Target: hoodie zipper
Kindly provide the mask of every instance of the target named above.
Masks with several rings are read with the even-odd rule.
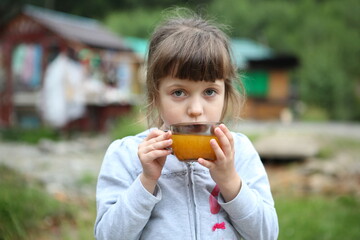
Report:
[[[189,191],[191,207],[191,213],[193,213],[193,222],[195,235],[195,239],[197,239],[197,232],[196,209],[194,192],[193,187],[193,176],[192,178],[193,170],[193,163],[191,162],[189,163],[187,163],[188,176],[189,186]]]

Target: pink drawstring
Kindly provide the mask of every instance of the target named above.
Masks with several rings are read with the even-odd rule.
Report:
[[[220,204],[218,202],[217,198],[220,192],[218,185],[215,185],[215,186],[211,193],[209,197],[210,210],[212,214],[218,214],[221,208]],[[226,229],[225,224],[225,222],[220,222],[222,223],[217,223],[213,225],[212,230],[213,231],[217,230],[218,229]]]
[[[215,231],[217,229],[226,229],[225,224],[225,222],[220,222],[222,223],[218,223],[214,224],[213,228],[212,226],[212,231]]]
[[[220,191],[218,185],[215,185],[215,186],[211,193],[209,197],[210,211],[213,214],[217,214],[220,210],[221,207],[218,202],[217,199],[218,196]]]

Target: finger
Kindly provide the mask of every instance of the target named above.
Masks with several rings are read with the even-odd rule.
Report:
[[[229,141],[231,146],[233,146],[234,142],[234,140],[230,130],[227,128],[225,124],[222,124],[219,126],[220,128],[226,136],[227,137]]]
[[[163,132],[163,134],[157,137],[161,140],[170,139],[172,134],[171,131],[165,131],[167,132]]]
[[[231,151],[232,150],[231,146],[232,146],[228,138],[222,130],[221,128],[217,127],[215,130],[215,134],[219,141],[221,147],[223,151],[227,153]]]
[[[151,144],[146,147],[147,152],[153,151],[156,150],[160,150],[170,147],[172,143],[172,139],[166,139],[164,140],[158,141]]]
[[[144,142],[138,146],[138,155],[140,159],[148,159],[149,157],[152,158],[152,156],[156,158],[157,157],[167,155],[171,153],[171,151],[170,149],[166,149],[172,144],[172,140],[171,139],[160,142],[158,142],[149,145],[148,142]]]
[[[207,160],[202,158],[199,158],[198,161],[198,163],[205,167],[209,169],[209,170],[214,168],[215,166],[215,165],[214,161]]]
[[[170,131],[166,132],[164,132],[160,130],[160,132],[156,132],[154,133],[154,137],[147,140],[149,143],[153,143],[169,139],[171,139],[171,133]]]
[[[210,142],[210,144],[212,148],[213,149],[216,156],[216,160],[220,160],[225,158],[225,154],[222,149],[218,143],[215,139],[211,139]]]
[[[139,144],[138,149],[138,157],[143,160],[148,161],[150,161],[160,157],[163,157],[168,155],[172,153],[170,149],[165,149],[170,147],[172,143],[171,134],[171,132],[166,132],[156,129],[152,131],[149,134],[142,143]]]
[[[155,138],[164,134],[164,131],[157,129],[155,129],[151,131],[145,139],[145,141],[147,141],[151,139]]]
[[[165,157],[171,154],[171,150],[161,149],[159,150],[157,150],[151,151],[142,155],[142,159],[145,161],[153,161],[155,159],[162,158],[160,157]]]

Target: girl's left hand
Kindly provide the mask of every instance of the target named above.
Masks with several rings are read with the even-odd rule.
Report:
[[[215,161],[211,161],[200,158],[197,160],[200,164],[209,169],[211,176],[218,186],[225,200],[225,201],[229,201],[236,197],[240,190],[241,186],[241,179],[237,172],[236,173],[234,158],[235,151],[234,150],[234,140],[232,135],[228,128],[223,124],[219,125],[221,126],[215,128],[214,132],[219,141],[219,143],[214,139],[211,140],[210,143],[215,153],[217,158]]]

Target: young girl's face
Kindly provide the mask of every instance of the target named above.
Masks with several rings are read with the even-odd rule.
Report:
[[[171,77],[166,77],[160,81],[159,90],[159,111],[166,128],[173,124],[185,122],[213,122],[220,121],[221,119],[225,101],[225,86],[223,80],[216,80],[215,82],[197,81],[183,80]]]

